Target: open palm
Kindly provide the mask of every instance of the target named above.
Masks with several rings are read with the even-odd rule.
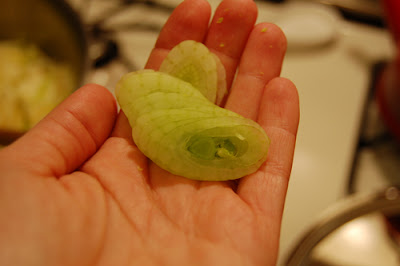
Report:
[[[287,43],[281,31],[275,25],[264,23],[256,25],[257,8],[253,0],[224,0],[218,8],[210,25],[210,6],[203,0],[185,0],[173,13],[160,34],[146,67],[156,69],[171,48],[183,40],[190,39],[203,42],[220,57],[227,71],[228,85],[233,83],[225,107],[257,121],[266,131],[272,141],[267,162],[255,173],[236,182],[199,182],[172,175],[153,164],[140,152],[132,141],[129,124],[122,113],[118,115],[115,100],[105,88],[92,84],[79,89],[32,130],[8,147],[0,151],[0,265],[256,265],[272,265],[276,263],[281,219],[292,161],[299,115],[298,97],[294,85],[286,79],[278,78]]]

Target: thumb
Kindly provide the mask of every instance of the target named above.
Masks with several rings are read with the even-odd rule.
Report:
[[[78,89],[48,115],[32,129],[23,136],[2,151],[2,157],[13,165],[17,165],[19,169],[24,168],[34,174],[42,176],[54,176],[58,177],[64,174],[72,172],[91,156],[96,152],[109,135],[114,125],[117,112],[116,103],[113,96],[106,88],[95,84],[91,84]]]

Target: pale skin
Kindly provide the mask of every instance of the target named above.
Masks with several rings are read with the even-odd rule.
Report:
[[[115,99],[104,87],[92,84],[82,87],[60,105],[34,128],[17,141],[0,151],[0,265],[186,265],[274,265],[277,261],[281,220],[292,163],[299,117],[298,93],[292,82],[279,76],[286,47],[285,37],[279,28],[269,23],[255,24],[257,13],[256,4],[250,0],[226,0],[221,3],[210,23],[211,11],[208,3],[203,0],[185,0],[173,13],[160,34],[146,67],[156,69],[171,48],[182,40],[189,39],[203,42],[220,57],[227,71],[228,83],[231,88],[224,107],[257,121],[266,131],[272,141],[267,161],[256,173],[234,182],[204,182],[189,180],[163,171],[143,156],[132,141],[129,125],[124,114],[118,114]],[[233,76],[238,67],[238,75],[233,83]]]

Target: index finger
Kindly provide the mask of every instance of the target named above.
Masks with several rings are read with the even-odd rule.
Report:
[[[211,14],[211,8],[208,2],[204,0],[185,0],[179,5],[174,10],[161,31],[157,40],[154,48],[150,55],[145,68],[150,69],[158,70],[161,63],[172,48],[184,40],[194,40],[202,43],[206,35]]]
[[[216,10],[205,41],[205,45],[214,53],[219,57],[225,68],[226,72],[227,85],[229,89],[236,73],[236,69],[250,34],[253,28],[257,18],[257,6],[253,0],[223,0]]]

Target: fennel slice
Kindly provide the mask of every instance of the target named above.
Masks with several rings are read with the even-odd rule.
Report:
[[[220,104],[227,92],[226,83],[225,70],[222,63],[216,55],[210,52],[208,48],[204,44],[191,40],[187,40],[180,43],[173,48],[162,63],[159,70],[181,79],[190,83],[196,88],[208,99],[213,103]]]
[[[219,112],[213,107],[194,108],[191,107],[187,108],[172,109],[168,110],[166,109],[152,111],[139,116],[132,127],[132,138],[138,143],[138,147],[145,153],[150,149],[151,143],[155,143],[165,135],[171,131],[184,125],[191,124],[193,120],[197,121],[221,116],[226,117],[230,115],[236,115],[235,113],[229,114],[223,112]]]
[[[212,54],[216,62],[217,66],[217,78],[218,76],[217,85],[217,90],[216,101],[215,103],[220,106],[228,93],[227,85],[226,80],[226,74],[224,66],[217,55],[213,54]]]
[[[153,108],[163,104],[164,100],[159,102],[156,106],[150,106],[146,99],[153,98],[150,95],[160,92],[165,93],[175,93],[182,96],[187,95],[194,101],[198,98],[205,98],[199,91],[193,89],[189,83],[183,82],[169,75],[162,75],[154,74],[158,72],[151,70],[139,70],[141,71],[131,72],[125,75],[117,82],[115,89],[115,94],[120,105],[130,106],[131,118],[136,117],[138,112],[146,112],[145,108]],[[122,87],[134,87],[134,90],[125,90],[122,98],[120,91]],[[160,84],[169,84],[169,86],[165,87],[160,86]]]
[[[153,159],[159,166],[174,174],[197,180],[218,181],[236,179],[252,173],[256,171],[266,159],[269,144],[269,140],[264,131],[255,123],[240,117],[232,117],[224,118],[218,117],[198,120],[175,128],[156,141]]]
[[[240,178],[257,170],[266,158],[269,145],[269,140],[263,129],[253,121],[242,117],[235,113],[212,104],[204,97],[194,96],[195,100],[187,95],[183,94],[178,108],[176,104],[179,97],[179,93],[171,93],[171,86],[185,84],[185,89],[197,90],[192,86],[184,81],[160,72],[152,72],[153,78],[145,77],[149,84],[137,77],[145,73],[138,72],[123,78],[123,82],[117,85],[116,95],[122,109],[131,123],[133,139],[138,147],[145,155],[158,165],[171,173],[198,180],[226,180]],[[137,106],[144,106],[144,104],[152,107],[143,112]],[[163,94],[167,98],[174,94],[175,100],[169,99],[163,102]],[[132,97],[132,95],[142,95],[138,98]],[[156,76],[168,76],[168,78],[161,78]],[[164,87],[167,92],[163,93]],[[162,105],[161,110],[158,105]]]
[[[118,96],[121,87],[136,87],[137,89],[128,91],[130,92],[129,98],[125,99],[125,98],[119,100],[124,101],[130,101],[131,99],[135,99],[135,101],[140,98],[159,91],[164,92],[173,92],[192,97],[198,97],[203,98],[202,94],[198,91],[192,89],[192,85],[188,83],[183,83],[178,79],[170,75],[162,75],[154,74],[159,72],[149,69],[145,69],[125,74],[118,82],[115,89],[115,94]],[[169,87],[162,86],[162,84],[169,84]]]

